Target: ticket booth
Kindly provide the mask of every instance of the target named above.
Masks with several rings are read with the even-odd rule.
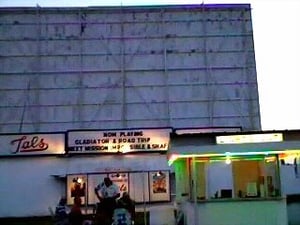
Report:
[[[293,133],[270,132],[248,133],[237,132],[239,133],[177,134],[175,132],[172,143],[172,147],[169,153],[169,164],[174,167],[176,180],[176,200],[179,206],[179,210],[184,217],[185,224],[204,225],[216,225],[245,224],[249,225],[264,224],[273,224],[284,225],[288,224],[286,199],[284,191],[282,189],[283,179],[281,176],[281,165],[292,158],[299,158],[300,152],[300,143],[297,136]],[[295,170],[298,166],[296,163]]]

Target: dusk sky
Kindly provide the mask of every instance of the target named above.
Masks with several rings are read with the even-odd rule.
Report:
[[[37,4],[41,7],[66,6],[91,6],[114,5],[143,5],[166,4],[192,4],[229,3],[250,3],[252,8],[255,50],[259,92],[262,129],[267,130],[300,129],[300,69],[299,63],[300,43],[300,13],[300,0],[294,0],[207,0],[203,1],[189,0],[147,0],[143,1],[133,0],[111,0],[107,1],[99,0],[87,0],[83,1],[75,0],[70,1],[64,0],[0,0],[0,7],[7,6],[36,6]]]

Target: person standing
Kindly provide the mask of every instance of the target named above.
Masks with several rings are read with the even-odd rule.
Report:
[[[131,198],[128,192],[123,192],[122,197],[118,199],[117,203],[117,207],[120,208],[126,209],[130,216],[130,225],[133,222],[134,225],[135,217],[135,201],[131,199]]]
[[[99,206],[99,210],[103,211],[97,213],[102,214],[105,216],[105,220],[104,225],[106,224],[111,225],[112,221],[113,213],[116,207],[117,201],[116,203],[117,200],[120,196],[120,190],[118,186],[112,182],[110,178],[109,177],[105,177],[102,183],[96,186],[95,189],[95,193],[100,202]]]
[[[54,217],[55,221],[55,225],[67,225],[69,224],[68,215],[68,207],[66,205],[67,201],[65,197],[62,197],[59,201],[59,202],[55,209],[55,215]]]
[[[81,209],[81,198],[79,197],[74,197],[74,203],[69,214],[69,219],[70,225],[82,225],[84,220],[84,218]]]

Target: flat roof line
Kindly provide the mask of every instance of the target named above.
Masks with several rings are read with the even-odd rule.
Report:
[[[0,7],[0,11],[29,11],[33,10],[35,11],[38,9],[42,11],[44,10],[51,11],[62,11],[85,10],[106,10],[110,11],[119,10],[124,10],[128,11],[135,10],[163,10],[161,9],[170,10],[195,10],[224,9],[251,9],[250,3],[248,4],[187,4],[165,5],[129,5],[121,6],[123,5],[109,6],[95,6],[77,7],[79,6],[71,7],[45,7],[39,6],[35,7],[31,6],[9,7]]]

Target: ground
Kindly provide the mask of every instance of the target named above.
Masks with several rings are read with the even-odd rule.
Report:
[[[50,216],[48,217],[35,217],[17,218],[0,218],[0,224],[3,225],[53,225],[53,222],[51,217]],[[143,213],[136,213],[136,218],[135,225],[144,225],[144,220]],[[148,225],[149,216],[148,214],[146,219]]]

